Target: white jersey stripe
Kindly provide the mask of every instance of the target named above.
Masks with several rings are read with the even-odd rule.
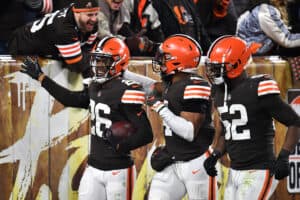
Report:
[[[196,85],[186,86],[184,93],[184,99],[198,99],[196,98],[203,99],[208,99],[211,93],[211,88],[207,86],[200,86]]]
[[[63,50],[67,49],[71,49],[75,47],[80,46],[80,42],[78,41],[75,42],[71,44],[61,45],[55,45],[56,47]]]
[[[265,80],[267,81],[262,81],[259,83],[258,90],[258,96],[262,96],[268,94],[279,94],[280,92],[280,90],[279,90],[277,82],[273,80]]]
[[[95,40],[97,37],[97,32],[95,33],[90,35],[87,41],[88,44],[92,44]]]
[[[145,100],[145,92],[136,90],[126,90],[123,95],[120,102],[125,103],[142,104],[144,104]]]
[[[79,46],[74,47],[76,46],[72,47],[74,48],[64,49],[60,49],[59,47],[59,51],[65,54],[70,53],[77,51],[81,51],[81,47]]]
[[[81,54],[81,49],[77,50],[73,52],[71,52],[65,53],[61,52],[61,55],[66,58],[69,57],[73,57]]]
[[[209,96],[202,95],[196,94],[198,95],[194,95],[184,96],[184,99],[203,99],[208,100],[209,98]]]
[[[63,57],[67,58],[68,57],[73,57],[81,54],[81,51],[80,42],[76,42],[70,45],[55,45],[57,46],[59,51]]]

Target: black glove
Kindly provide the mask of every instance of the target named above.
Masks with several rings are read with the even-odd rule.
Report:
[[[154,151],[151,156],[150,163],[152,168],[157,171],[161,171],[165,168],[173,163],[175,159],[175,157],[170,154],[167,149],[166,146],[158,146]]]
[[[117,149],[117,145],[118,147],[119,142],[114,136],[111,129],[108,128],[104,130],[103,135],[103,139],[107,141],[116,151]]]
[[[208,175],[213,177],[217,175],[217,171],[215,166],[217,162],[217,160],[221,157],[221,153],[219,151],[215,150],[204,162],[204,167],[206,171],[206,172]]]
[[[26,57],[22,65],[21,64],[22,70],[21,68],[20,72],[27,74],[34,79],[38,80],[38,79],[43,73],[39,65],[37,60],[33,61],[30,57]]]
[[[282,149],[279,154],[277,160],[276,159],[274,169],[275,179],[279,180],[284,178],[288,176],[290,171],[289,160],[289,156],[290,152],[284,149]]]
[[[160,110],[164,107],[165,107],[164,103],[163,102],[162,93],[159,92],[153,87],[152,86],[150,94],[147,96],[146,101],[146,105],[150,106],[152,110],[153,110],[158,113],[159,113]]]

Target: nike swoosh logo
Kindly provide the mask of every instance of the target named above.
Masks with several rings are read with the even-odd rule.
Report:
[[[199,169],[195,170],[192,170],[192,174],[195,174],[199,172],[201,170]]]
[[[143,111],[141,111],[137,113],[137,116],[140,117],[142,115]]]
[[[114,176],[119,174],[121,172],[119,171],[113,171],[112,174]]]

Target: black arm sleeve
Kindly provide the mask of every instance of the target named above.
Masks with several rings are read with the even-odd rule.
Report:
[[[121,152],[127,152],[129,151],[145,145],[153,141],[153,135],[150,123],[145,112],[140,106],[134,105],[122,105],[122,109],[123,113],[127,116],[128,119],[137,129],[136,133],[132,135],[125,140],[120,143],[118,151]]]
[[[42,87],[44,87],[49,93],[51,95],[61,103],[66,106],[71,107],[83,108],[88,109],[89,103],[89,99],[88,90],[86,87],[84,90],[80,91],[71,91],[59,85],[54,81],[48,77],[46,76],[42,82]]]
[[[263,97],[261,97],[260,102],[260,106],[262,106],[262,108],[267,110],[273,118],[274,118],[281,123],[287,126],[296,126],[300,127],[300,118],[297,114],[288,104],[283,101],[279,95],[267,95]]]

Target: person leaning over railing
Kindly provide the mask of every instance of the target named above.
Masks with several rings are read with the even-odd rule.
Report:
[[[72,71],[81,72],[84,77],[87,77],[91,75],[91,71],[89,63],[89,58],[88,54],[96,42],[97,40],[97,17],[99,10],[99,6],[95,0],[75,0],[74,3],[67,7],[52,13],[47,14],[42,18],[18,28],[14,31],[9,40],[8,45],[9,53],[15,56],[18,55],[36,55],[48,57],[55,59],[62,60],[65,66]]]

